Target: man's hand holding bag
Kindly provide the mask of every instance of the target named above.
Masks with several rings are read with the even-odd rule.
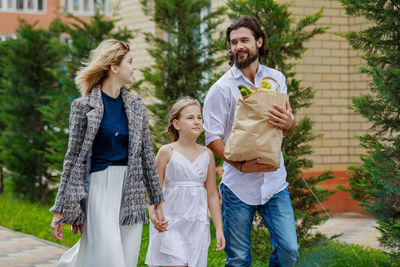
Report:
[[[283,130],[269,122],[270,118],[267,115],[270,108],[275,104],[279,105],[283,111],[287,109],[288,95],[279,92],[280,86],[276,80],[270,77],[265,77],[262,81],[260,88],[253,87],[249,89],[239,86],[239,90],[241,90],[241,96],[239,96],[235,109],[235,116],[232,131],[224,150],[224,155],[228,160],[235,161],[247,161],[259,158],[258,163],[271,165],[276,167],[280,167],[281,153],[281,147],[283,136]],[[271,90],[271,85],[269,80],[276,84],[276,91]]]

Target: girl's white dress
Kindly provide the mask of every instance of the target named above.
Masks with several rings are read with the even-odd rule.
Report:
[[[208,215],[207,194],[204,184],[206,180],[210,158],[206,149],[194,162],[190,162],[187,158],[178,152],[170,145],[173,152],[170,160],[166,166],[165,173],[165,182],[163,210],[166,220],[169,221],[167,231],[160,233],[150,225],[150,230],[149,245],[146,257],[145,263],[151,266],[166,266],[173,265],[195,267],[207,267],[207,261],[208,249],[210,242],[210,232]]]

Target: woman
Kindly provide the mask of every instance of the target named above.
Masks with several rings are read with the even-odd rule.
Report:
[[[72,231],[83,233],[80,241],[63,255],[58,266],[119,266],[136,266],[139,252],[142,229],[142,223],[147,222],[145,193],[145,189],[151,205],[155,205],[159,229],[165,229],[166,224],[161,207],[163,197],[155,164],[150,131],[143,103],[138,95],[129,93],[121,87],[133,83],[134,68],[129,45],[114,39],[104,41],[91,52],[89,59],[79,71],[75,80],[82,96],[74,100],[71,106],[69,126],[69,141],[59,188],[55,203],[50,210],[55,213],[51,225],[53,237],[62,240],[63,228],[64,224],[70,224]]]

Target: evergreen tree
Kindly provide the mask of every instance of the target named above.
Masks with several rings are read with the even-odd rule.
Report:
[[[243,15],[247,15],[256,18],[267,35],[266,46],[269,52],[266,58],[261,59],[262,64],[279,70],[286,76],[286,80],[290,102],[294,116],[301,108],[310,107],[314,93],[310,87],[303,88],[295,76],[293,60],[301,58],[306,49],[303,44],[315,36],[325,32],[326,27],[313,26],[322,16],[322,10],[312,15],[303,18],[296,22],[291,18],[291,14],[288,9],[289,4],[279,4],[273,0],[228,0],[228,6],[230,10],[229,17],[234,20]],[[297,121],[297,127],[292,136],[284,138],[282,151],[284,156],[288,182],[295,216],[297,223],[297,231],[298,241],[301,247],[312,246],[324,237],[319,234],[313,236],[310,230],[313,226],[318,225],[327,220],[322,210],[316,210],[319,206],[310,189],[316,194],[321,202],[327,199],[334,192],[317,187],[319,183],[333,178],[331,171],[325,171],[320,176],[305,178],[306,184],[301,177],[302,171],[313,166],[313,162],[305,157],[313,152],[309,142],[321,136],[312,132],[313,122],[307,116]],[[258,227],[253,233],[252,238],[256,240],[253,244],[252,250],[253,254],[266,257],[265,246],[269,246],[269,240],[262,235],[263,231]]]
[[[399,1],[365,0],[341,0],[348,15],[364,17],[371,23],[367,29],[357,32],[351,32],[345,35],[353,48],[361,52],[366,63],[361,69],[361,73],[366,73],[371,79],[370,88],[372,92],[353,98],[353,109],[371,122],[374,133],[364,135],[359,137],[362,146],[366,149],[367,153],[361,156],[362,164],[351,168],[352,172],[350,179],[350,192],[353,198],[360,202],[363,207],[377,219],[381,236],[379,240],[382,245],[392,250],[393,256],[399,260],[400,256],[400,114],[400,7]]]
[[[0,156],[0,193],[1,195],[4,191],[4,179],[3,164],[4,166]],[[7,51],[4,46],[1,46],[0,44],[0,57],[1,59],[3,55],[7,53]],[[4,64],[4,62],[0,60],[0,80],[1,80],[3,67],[1,64]],[[0,132],[2,132],[4,128],[4,126],[1,122],[1,119],[0,122]],[[0,87],[0,96],[1,94],[1,85]]]
[[[1,159],[4,163],[5,168],[9,171],[10,182],[13,192],[24,198],[34,201],[39,200],[43,202],[47,200],[48,186],[51,182],[52,170],[48,168],[48,163],[45,155],[50,136],[46,133],[49,125],[42,117],[41,108],[51,103],[51,96],[57,92],[61,86],[58,76],[62,75],[59,64],[67,52],[67,47],[60,42],[60,33],[56,31],[35,28],[35,24],[30,25],[21,20],[21,25],[17,32],[17,39],[8,39],[0,44],[2,51],[8,51],[2,54],[1,59],[0,96],[0,121],[5,126],[0,136]]]
[[[154,122],[152,128],[153,138],[155,145],[169,143],[169,138],[165,131],[167,124],[167,112],[172,103],[181,96],[190,96],[202,102],[212,82],[211,72],[223,63],[223,59],[212,56],[222,47],[217,45],[219,41],[213,40],[212,36],[216,31],[217,26],[222,22],[220,18],[224,11],[223,7],[210,13],[210,0],[172,0],[168,1],[158,0],[141,0],[144,11],[163,33],[164,38],[145,32],[146,40],[149,45],[148,53],[154,58],[154,64],[143,70],[145,84],[149,86],[147,90],[152,92],[157,101],[148,106],[153,116],[152,118]]]

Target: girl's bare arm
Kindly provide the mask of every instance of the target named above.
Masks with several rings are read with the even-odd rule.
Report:
[[[171,156],[171,150],[168,146],[164,145],[159,150],[157,154],[155,159],[156,161],[156,165],[160,180],[161,187],[164,187],[165,168],[169,161]],[[165,231],[168,224],[168,221],[165,220],[162,210],[162,208],[161,204],[156,204],[158,205],[153,205],[149,206],[149,215],[150,219],[158,231],[162,232]]]
[[[216,229],[217,251],[223,250],[225,247],[225,239],[223,233],[222,218],[221,214],[220,205],[219,195],[216,183],[215,165],[214,156],[211,150],[207,149],[210,157],[210,161],[207,175],[207,179],[205,183],[205,187],[207,191],[208,205],[211,215],[214,224]]]

